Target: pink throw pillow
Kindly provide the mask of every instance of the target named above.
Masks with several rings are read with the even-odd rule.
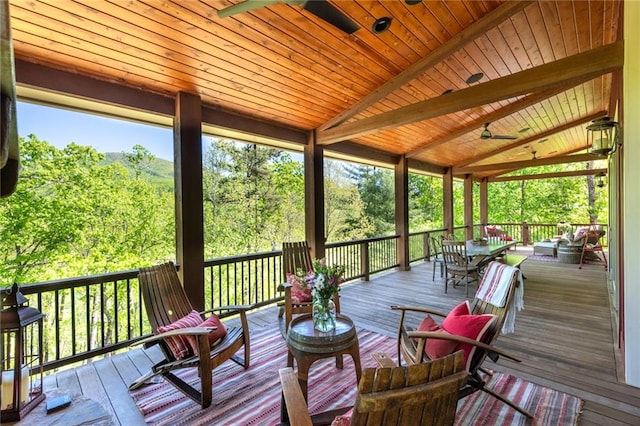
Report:
[[[311,288],[306,288],[302,279],[295,274],[287,273],[287,281],[291,286],[291,296],[292,302],[298,304],[312,301],[312,293]]]
[[[226,335],[227,331],[225,327],[222,323],[217,315],[213,314],[204,321],[197,325],[197,327],[216,327],[216,329],[212,330],[208,335],[209,346],[211,346]],[[187,336],[193,355],[198,353],[198,344],[196,336]]]
[[[202,322],[202,318],[198,312],[193,309],[189,314],[168,325],[158,327],[156,331],[160,333],[191,327],[196,327]],[[165,339],[166,342],[177,361],[178,360],[183,359],[191,355],[192,355],[190,344],[186,336],[170,336]]]
[[[456,342],[443,339],[431,338],[427,338],[424,351],[431,360],[443,357],[452,353],[457,346]],[[427,315],[417,328],[417,331],[423,331],[449,334],[441,328],[431,316]]]
[[[578,228],[574,236],[573,241],[577,241],[587,234],[589,227],[581,227],[579,228]]]
[[[332,421],[331,426],[350,426],[354,408],[352,407],[350,410],[343,414],[338,416]]]
[[[483,342],[487,332],[495,320],[496,316],[491,314],[473,315],[469,313],[469,306],[467,301],[466,301],[453,308],[444,320],[442,324],[442,329],[451,334],[466,337],[478,341]],[[471,360],[476,349],[475,346],[468,344],[458,344],[454,350],[463,350],[464,354],[464,361],[465,369],[469,370]]]

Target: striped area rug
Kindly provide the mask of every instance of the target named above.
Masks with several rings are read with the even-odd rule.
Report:
[[[281,392],[278,369],[286,366],[286,346],[278,328],[253,329],[251,333],[251,367],[246,371],[231,361],[213,371],[213,403],[205,410],[167,383],[151,384],[130,392],[147,423],[155,425],[275,425],[279,423]],[[573,425],[577,423],[581,406],[581,399],[535,385],[509,375],[494,374],[490,385],[519,403],[523,407],[535,414],[533,425]],[[309,409],[313,413],[353,404],[356,393],[356,378],[353,363],[350,357],[344,356],[344,370],[335,369],[335,359],[317,360],[311,367],[308,383]],[[459,402],[456,425],[521,425],[528,424],[523,416],[484,392],[477,392]],[[363,329],[358,329],[362,368],[376,366],[370,355],[376,352],[385,352],[395,359],[396,347],[394,339]],[[198,383],[197,371],[192,369],[179,374],[188,383]]]

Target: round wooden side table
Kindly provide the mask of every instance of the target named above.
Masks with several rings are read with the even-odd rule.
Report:
[[[356,377],[356,386],[361,377],[361,368],[359,352],[359,344],[355,327],[350,318],[337,313],[335,329],[326,333],[314,329],[312,315],[302,315],[296,318],[291,322],[286,339],[289,351],[297,363],[297,375],[305,399],[307,399],[307,385],[309,369],[314,362],[320,359],[345,355],[350,355],[354,362]],[[339,362],[338,368],[343,367]],[[288,367],[293,367],[290,362]]]

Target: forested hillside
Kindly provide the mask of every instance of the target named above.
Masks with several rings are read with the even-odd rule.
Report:
[[[170,162],[157,159],[143,146],[138,145],[129,153],[99,153],[93,148],[71,144],[61,150],[34,135],[21,139],[22,168],[17,193],[0,201],[0,282],[8,284],[14,281],[24,283],[130,269],[175,257],[173,167]],[[282,241],[304,240],[304,169],[296,155],[275,149],[208,137],[203,163],[205,258],[211,258],[279,249]],[[327,242],[342,241],[395,233],[393,170],[325,160],[325,217]],[[489,188],[490,222],[588,222],[591,217],[606,222],[605,190],[595,191],[592,178],[573,178],[490,183]],[[442,227],[442,182],[441,178],[411,174],[409,180],[410,208],[410,228],[412,232]],[[463,217],[462,183],[454,184],[455,224],[461,226]],[[548,166],[544,171],[560,170],[561,166]],[[474,193],[477,206],[477,184]]]

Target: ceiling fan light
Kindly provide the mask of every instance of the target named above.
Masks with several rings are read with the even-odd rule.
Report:
[[[392,19],[391,17],[382,17],[377,19],[376,20],[372,27],[372,32],[377,34],[385,31],[389,29],[390,25],[391,25]]]
[[[480,138],[483,139],[488,139],[492,138],[492,134],[489,130],[485,128],[481,133]]]
[[[405,0],[405,3],[408,5],[414,5],[418,4],[422,2],[422,0]]]

